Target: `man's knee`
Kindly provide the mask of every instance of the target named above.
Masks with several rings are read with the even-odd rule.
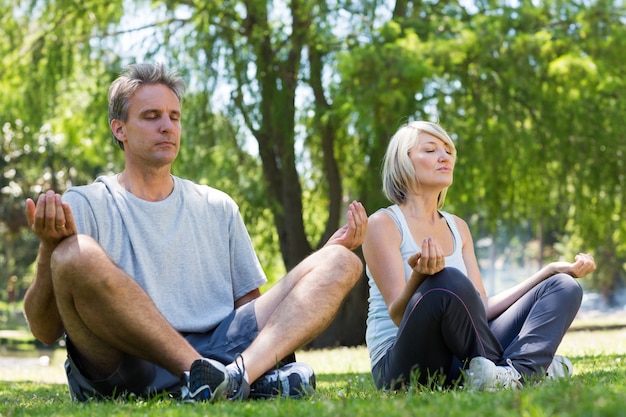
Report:
[[[328,253],[323,255],[339,270],[343,272],[340,275],[350,287],[354,286],[361,276],[363,272],[363,262],[355,253],[343,246],[339,245],[331,245],[326,248]]]
[[[52,254],[51,261],[51,267],[53,280],[59,277],[66,276],[71,273],[80,273],[81,269],[85,270],[89,270],[93,262],[104,255],[106,256],[97,242],[89,236],[80,234],[71,236],[63,240],[55,249]]]
[[[328,245],[311,255],[306,261],[309,273],[302,275],[301,278],[308,279],[307,276],[315,280],[315,285],[324,291],[329,291],[337,295],[345,296],[356,284],[362,275],[363,268],[363,264],[360,258],[350,250],[340,245]]]

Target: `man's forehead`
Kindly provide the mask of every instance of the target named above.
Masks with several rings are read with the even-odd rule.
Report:
[[[150,84],[139,87],[130,98],[130,108],[140,112],[151,111],[149,110],[168,111],[175,111],[180,112],[180,103],[175,93],[167,86],[160,84]]]

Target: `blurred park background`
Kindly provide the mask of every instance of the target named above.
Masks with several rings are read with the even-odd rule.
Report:
[[[624,291],[626,269],[625,170],[626,136],[626,68],[623,57],[626,46],[626,7],[622,0],[451,1],[367,0],[154,0],[0,0],[0,330],[25,329],[20,301],[33,276],[38,241],[26,226],[23,201],[51,188],[61,193],[73,185],[90,183],[97,175],[121,171],[124,155],[114,144],[107,125],[107,88],[127,63],[161,61],[184,76],[189,88],[183,102],[183,145],[173,173],[228,192],[239,204],[260,259],[271,282],[279,278],[305,256],[320,246],[343,221],[347,202],[360,199],[369,214],[390,204],[381,193],[380,170],[382,157],[391,134],[404,122],[420,119],[437,121],[453,136],[459,152],[455,175],[444,209],[466,219],[472,230],[488,292],[500,290],[556,259],[572,260],[577,252],[592,252],[598,264],[597,272],[581,281],[595,310],[626,314]],[[367,280],[361,279],[331,327],[313,343],[313,347],[363,344],[367,303]]]

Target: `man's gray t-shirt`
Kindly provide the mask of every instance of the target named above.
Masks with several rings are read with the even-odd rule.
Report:
[[[166,199],[154,203],[139,199],[122,187],[115,176],[100,176],[91,185],[72,187],[63,195],[63,200],[70,204],[79,233],[89,235],[98,241],[110,258],[143,288],[173,327],[182,332],[204,332],[217,326],[234,308],[234,301],[265,283],[266,279],[236,204],[228,195],[218,190],[173,176],[174,189]]]

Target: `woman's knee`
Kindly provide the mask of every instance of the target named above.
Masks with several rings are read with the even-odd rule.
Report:
[[[457,306],[463,306],[464,310],[475,311],[477,307],[485,310],[479,294],[468,277],[456,268],[446,268],[434,275],[427,278],[418,288],[411,299],[409,305],[413,307],[420,303],[425,308],[429,308],[442,311],[446,311],[452,305]]]
[[[477,292],[473,284],[468,277],[456,268],[451,267],[447,267],[438,273],[426,279],[425,283],[430,282],[433,286],[450,291],[456,294],[463,294]]]
[[[560,273],[548,278],[556,290],[563,294],[563,298],[566,298],[569,302],[581,304],[582,302],[583,292],[582,288],[577,280],[573,277],[564,273]]]

